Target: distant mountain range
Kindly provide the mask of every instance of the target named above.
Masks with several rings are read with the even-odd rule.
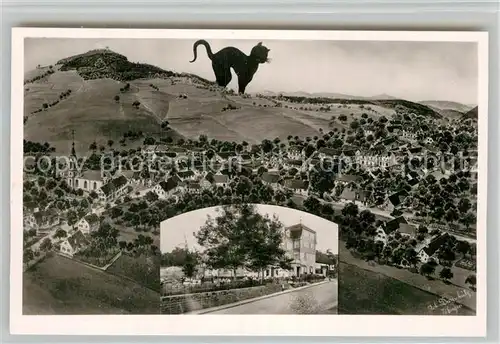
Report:
[[[256,92],[268,96],[278,96],[280,95],[292,97],[322,98],[341,99],[366,100],[393,100],[399,98],[384,94],[369,97],[357,96],[339,93],[326,92],[322,92],[310,93],[301,91],[293,92],[277,92],[267,90],[262,92]]]
[[[441,110],[454,110],[463,113],[465,113],[475,107],[475,105],[473,106],[457,102],[450,101],[434,100],[429,100],[425,101],[421,101],[418,103],[425,105]]]

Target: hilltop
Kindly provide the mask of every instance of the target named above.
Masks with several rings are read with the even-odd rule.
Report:
[[[478,108],[477,106],[475,107],[466,113],[461,117],[461,120],[472,119],[478,120]]]
[[[426,100],[428,101],[420,101],[419,103],[423,105],[425,105],[438,110],[453,110],[459,113],[465,113],[473,108],[472,106],[456,102],[450,101],[430,100]]]
[[[169,142],[181,139],[197,138],[203,134],[212,139],[253,143],[276,138],[285,139],[290,135],[314,137],[336,128],[349,130],[351,121],[370,117],[374,119],[383,116],[391,118],[398,108],[424,116],[439,119],[441,115],[428,106],[383,95],[378,99],[367,99],[346,95],[336,98],[329,97],[287,96],[264,94],[239,96],[231,92],[222,95],[213,82],[192,74],[170,71],[148,64],[131,62],[124,56],[106,49],[100,49],[61,59],[52,66],[40,67],[25,74],[25,139],[37,142],[49,142],[58,153],[70,151],[71,131],[75,130],[76,149],[85,153],[93,142],[104,149],[108,144],[130,148],[140,147],[147,136]]]

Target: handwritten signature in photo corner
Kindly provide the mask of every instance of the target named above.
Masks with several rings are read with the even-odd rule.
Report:
[[[441,297],[436,301],[428,305],[428,309],[431,311],[440,310],[443,315],[458,314],[459,309],[463,308],[463,305],[456,302],[464,298],[471,298],[472,294],[469,290],[465,289],[457,291],[456,296],[452,297]]]

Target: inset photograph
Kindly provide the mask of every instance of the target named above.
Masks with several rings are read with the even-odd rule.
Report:
[[[161,314],[336,314],[338,305],[337,290],[338,232],[337,224],[306,212],[279,206],[255,204],[234,204],[201,209],[183,214],[162,222],[160,226],[160,247],[162,255],[160,272],[161,286]]]

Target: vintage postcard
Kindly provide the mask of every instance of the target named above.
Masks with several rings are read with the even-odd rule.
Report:
[[[486,192],[488,89],[488,36],[482,32],[157,30],[15,28],[12,35],[11,332],[20,334],[231,335],[429,336],[483,336],[486,332]]]

